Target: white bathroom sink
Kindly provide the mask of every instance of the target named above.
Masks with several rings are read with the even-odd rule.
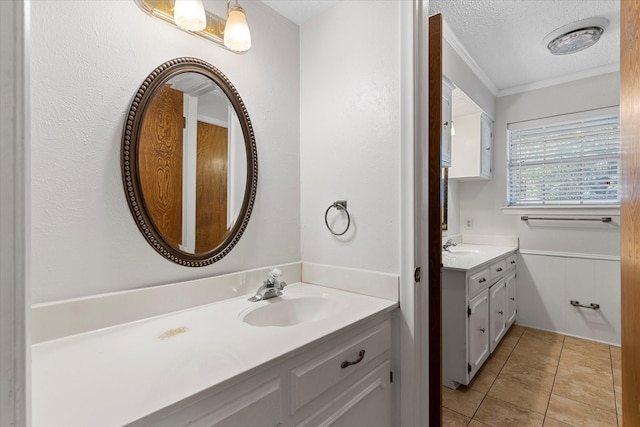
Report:
[[[242,321],[247,324],[260,327],[271,326],[292,326],[304,323],[316,322],[338,313],[345,308],[345,303],[333,298],[326,294],[321,295],[288,297],[285,295],[256,303],[256,307],[251,307],[242,311],[239,316]]]

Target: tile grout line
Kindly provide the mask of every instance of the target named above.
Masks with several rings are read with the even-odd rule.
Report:
[[[550,404],[551,397],[556,384],[556,380],[558,373],[559,369],[560,359],[562,358],[562,354],[564,350],[565,341],[566,339],[566,335],[562,334],[562,344],[560,354],[558,357],[558,359],[555,372],[552,386],[544,416],[545,421],[546,420]]]
[[[613,370],[613,356],[611,352],[611,345],[609,345],[609,350],[610,364],[612,377],[612,381],[614,400],[614,405],[616,417],[616,423],[619,427],[621,423],[620,417],[618,415],[618,401],[616,396],[615,383],[615,376]]]
[[[509,353],[504,363],[497,374],[491,385],[486,393],[484,393],[483,397],[475,411],[472,417],[470,422],[474,420],[477,413],[482,404],[488,395],[491,389],[497,380],[500,374],[508,362],[511,355],[520,341],[522,337],[528,328],[524,327],[522,334],[521,333],[514,346]],[[483,423],[481,421],[477,420],[476,421]]]

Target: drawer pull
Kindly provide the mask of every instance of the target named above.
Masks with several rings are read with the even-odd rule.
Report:
[[[485,279],[484,277],[480,279],[479,282],[479,283],[483,283],[486,282],[486,277]]]
[[[354,365],[360,363],[363,359],[365,354],[365,350],[364,349],[359,352],[359,358],[353,362],[347,361],[342,362],[341,367],[343,369],[349,366]]]
[[[480,331],[483,333],[485,333],[485,328],[480,328]]]
[[[516,261],[514,260],[513,259],[510,263],[511,265],[516,264]]]
[[[503,311],[498,311],[497,313],[501,315],[503,315]]]
[[[496,271],[498,272],[502,272],[503,271],[502,267],[499,267],[499,269],[498,267]]]
[[[510,300],[515,301],[515,297],[511,297]]]

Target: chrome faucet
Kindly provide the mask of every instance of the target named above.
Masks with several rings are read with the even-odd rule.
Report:
[[[249,301],[256,302],[276,297],[282,295],[282,290],[288,285],[283,281],[278,280],[282,275],[281,271],[277,268],[273,268],[269,273],[268,279],[264,281],[262,285],[257,289],[256,294],[248,299]]]
[[[443,250],[446,251],[450,251],[450,247],[452,246],[456,246],[458,244],[453,242],[452,238],[449,238],[443,246]]]

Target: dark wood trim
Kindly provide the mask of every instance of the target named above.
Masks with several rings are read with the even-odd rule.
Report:
[[[621,204],[621,295],[622,349],[622,406],[623,426],[640,426],[640,364],[637,359],[640,354],[640,335],[637,328],[640,323],[640,247],[640,65],[640,2],[633,0],[621,0],[621,54],[620,75],[621,81],[620,94],[621,144],[621,175],[622,181]]]
[[[442,395],[441,391],[442,377],[442,353],[441,258],[442,237],[441,212],[441,160],[442,104],[442,31],[443,27],[441,14],[429,17],[429,127],[428,150],[428,249],[429,265],[428,271],[429,297],[429,426],[438,426],[442,425]]]

